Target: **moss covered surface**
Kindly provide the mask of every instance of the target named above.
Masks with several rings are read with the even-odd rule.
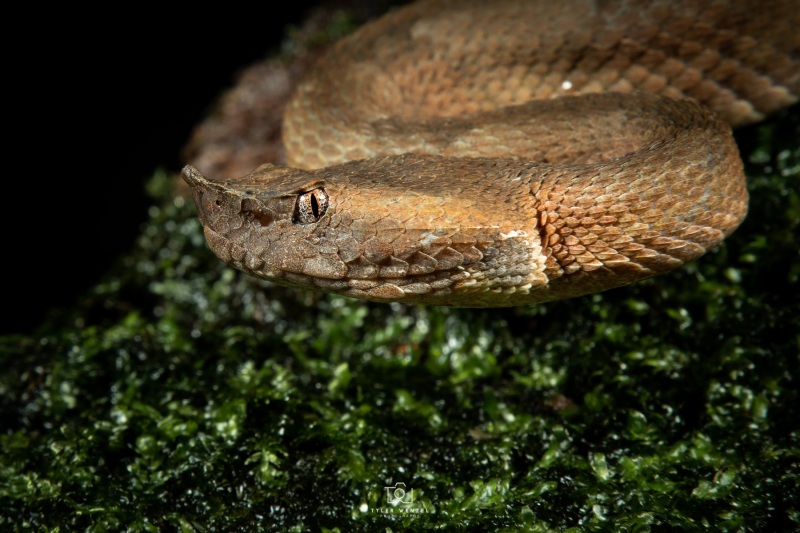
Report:
[[[0,527],[42,530],[339,530],[546,530],[753,529],[800,529],[800,264],[798,234],[800,215],[800,119],[796,109],[739,136],[750,179],[750,217],[723,247],[676,273],[598,295],[532,307],[496,310],[468,310],[381,305],[295,291],[251,280],[219,263],[206,248],[191,203],[171,199],[166,176],[154,177],[152,215],[130,255],[71,312],[51,317],[38,336],[0,338]],[[399,503],[384,489],[401,482],[409,490]]]

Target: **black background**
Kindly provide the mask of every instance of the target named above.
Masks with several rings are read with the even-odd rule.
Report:
[[[300,1],[277,8],[262,4],[253,12],[213,3],[214,10],[186,13],[139,12],[135,13],[48,13],[47,27],[33,14],[20,22],[20,38],[6,66],[5,160],[2,256],[5,285],[1,333],[33,333],[50,308],[68,308],[109,270],[120,255],[130,250],[146,216],[149,203],[143,189],[146,181],[158,167],[173,173],[182,168],[181,151],[195,125],[205,117],[216,98],[232,83],[238,70],[278,50],[288,24],[299,24],[316,2]]]

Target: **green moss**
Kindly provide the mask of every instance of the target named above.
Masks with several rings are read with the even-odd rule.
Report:
[[[460,310],[372,304],[290,290],[251,280],[219,263],[206,248],[191,204],[168,196],[167,175],[154,176],[151,188],[157,195],[148,224],[128,257],[71,312],[52,317],[37,336],[0,338],[0,418],[0,526],[43,530],[320,530],[325,531],[425,529],[514,531],[518,530],[791,529],[800,527],[800,307],[798,225],[800,218],[800,117],[797,110],[739,136],[750,174],[751,206],[748,220],[723,247],[679,272],[602,294],[539,306],[499,310]],[[411,491],[412,504],[390,506],[385,488],[402,481]]]

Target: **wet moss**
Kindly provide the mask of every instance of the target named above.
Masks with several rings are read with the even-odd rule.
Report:
[[[749,218],[723,247],[678,272],[603,294],[539,306],[499,310],[462,310],[372,304],[291,290],[252,280],[222,265],[206,248],[191,202],[171,198],[166,174],[153,177],[151,218],[128,256],[70,312],[52,316],[38,335],[0,338],[0,479],[0,523],[5,528],[116,530],[359,530],[395,529],[499,530],[797,529],[800,525],[800,286],[798,223],[800,219],[800,116],[797,107],[765,125],[739,133],[752,195]],[[384,489],[405,482],[406,495]]]

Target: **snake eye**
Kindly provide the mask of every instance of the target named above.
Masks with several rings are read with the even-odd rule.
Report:
[[[315,223],[326,213],[329,203],[329,198],[324,189],[320,188],[298,195],[293,222],[300,224],[310,224]]]

